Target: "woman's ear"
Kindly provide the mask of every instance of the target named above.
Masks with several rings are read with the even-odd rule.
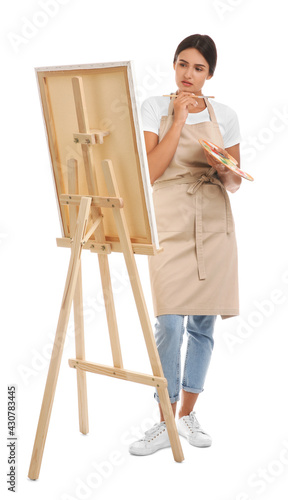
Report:
[[[213,76],[212,74],[209,74],[207,78],[206,79],[206,80],[210,80]]]

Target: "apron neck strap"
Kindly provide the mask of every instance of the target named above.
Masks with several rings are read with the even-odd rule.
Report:
[[[211,123],[218,123],[216,117],[213,107],[210,102],[209,102],[207,98],[204,98],[204,100],[206,104],[210,117],[210,120],[213,122]]]
[[[174,113],[174,100],[177,98],[173,97],[169,99],[171,100],[170,101],[168,109],[168,116],[171,115],[175,114]]]

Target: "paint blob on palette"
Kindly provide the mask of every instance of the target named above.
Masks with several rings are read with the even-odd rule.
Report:
[[[255,179],[251,175],[243,171],[238,167],[238,163],[236,159],[232,157],[229,153],[225,152],[224,155],[223,150],[216,145],[211,142],[201,139],[200,138],[199,142],[208,153],[219,161],[236,174],[248,180],[252,181]]]

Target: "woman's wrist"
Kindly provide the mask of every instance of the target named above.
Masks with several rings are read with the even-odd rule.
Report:
[[[218,176],[226,189],[232,193],[237,191],[239,188],[241,184],[242,179],[236,174],[235,174],[230,170],[226,167],[225,169],[225,166],[223,170],[222,168],[217,171],[218,172]]]
[[[180,120],[174,119],[173,123],[172,124],[171,129],[180,134],[185,123],[185,120],[184,122]]]

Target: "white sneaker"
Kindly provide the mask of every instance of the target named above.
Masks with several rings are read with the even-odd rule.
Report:
[[[156,424],[149,430],[145,432],[144,438],[131,444],[129,448],[129,452],[134,455],[138,455],[142,456],[151,454],[163,448],[170,447],[170,442],[165,422],[161,422]]]
[[[199,423],[193,410],[188,416],[184,416],[178,420],[177,425],[178,431],[180,435],[186,438],[191,445],[198,447],[207,447],[211,446],[212,442],[212,438],[208,434],[204,432]]]

